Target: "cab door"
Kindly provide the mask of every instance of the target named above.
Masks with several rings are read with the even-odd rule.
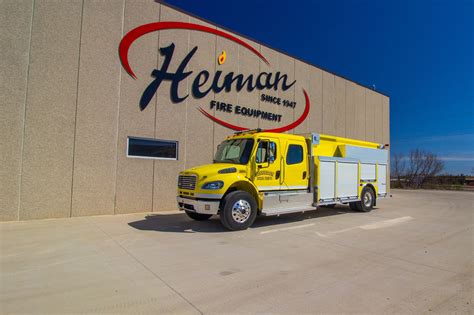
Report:
[[[308,155],[306,143],[304,141],[300,141],[288,140],[283,157],[283,182],[282,189],[292,190],[303,189],[308,188],[309,171],[308,164]]]
[[[264,139],[259,139],[255,153],[255,161],[256,165],[255,169],[254,184],[258,187],[259,191],[266,191],[281,190],[281,162],[280,143],[278,138],[266,138]]]

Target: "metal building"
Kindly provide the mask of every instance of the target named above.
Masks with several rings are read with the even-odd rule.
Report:
[[[217,144],[236,128],[259,128],[294,133],[316,132],[389,144],[389,98],[385,95],[281,52],[163,3],[147,0],[102,1],[82,0],[55,1],[49,0],[7,0],[0,3],[1,88],[0,121],[1,144],[0,151],[0,221],[171,210],[176,209],[176,188],[178,171],[192,166],[211,162]]]

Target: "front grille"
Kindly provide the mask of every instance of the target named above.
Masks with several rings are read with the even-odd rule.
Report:
[[[197,179],[197,177],[193,175],[187,176],[189,175],[180,175],[178,178],[178,188],[183,189],[191,190],[195,190],[196,183]]]

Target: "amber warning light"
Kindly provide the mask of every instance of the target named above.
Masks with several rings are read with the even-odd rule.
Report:
[[[227,58],[226,52],[223,50],[221,54],[219,55],[218,60],[218,64],[220,65],[224,64],[225,60],[226,62],[226,56]]]

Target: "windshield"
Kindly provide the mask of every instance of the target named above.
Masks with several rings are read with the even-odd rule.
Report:
[[[253,147],[254,140],[249,138],[245,138],[241,139],[237,139],[227,140],[223,142],[218,146],[214,161],[214,163],[226,163],[247,164]]]

